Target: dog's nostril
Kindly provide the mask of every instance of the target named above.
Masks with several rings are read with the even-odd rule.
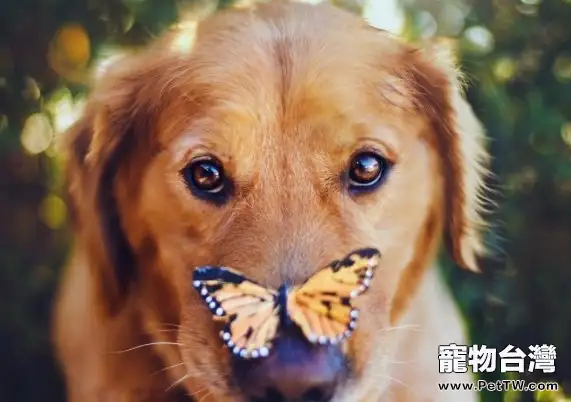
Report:
[[[303,394],[302,399],[305,402],[324,402],[328,401],[331,397],[329,390],[322,388],[317,387],[313,387]]]

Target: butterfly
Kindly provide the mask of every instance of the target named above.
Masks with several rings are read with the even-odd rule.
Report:
[[[277,289],[269,288],[247,278],[239,272],[230,268],[215,266],[204,266],[196,268],[193,272],[193,285],[217,321],[222,321],[224,326],[220,334],[223,341],[233,354],[244,359],[253,359],[268,356],[273,343],[278,333],[279,328],[292,322],[298,326],[308,341],[314,344],[335,344],[350,336],[355,328],[359,310],[353,306],[352,300],[362,294],[369,288],[380,259],[379,251],[372,248],[364,248],[353,251],[340,260],[336,260],[319,270],[302,284],[295,286],[282,285]]]

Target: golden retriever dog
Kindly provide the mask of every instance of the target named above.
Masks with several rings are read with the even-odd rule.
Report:
[[[179,33],[169,33],[148,47],[115,62],[94,85],[82,116],[67,134],[68,188],[75,245],[58,294],[54,319],[54,339],[67,384],[69,402],[201,401],[236,402],[242,401],[361,402],[396,401],[471,402],[477,399],[475,392],[439,391],[438,382],[473,381],[469,373],[439,374],[439,345],[468,344],[459,313],[434,264],[442,239],[460,266],[477,272],[478,257],[484,250],[481,239],[483,178],[487,164],[484,132],[462,94],[461,81],[449,52],[434,44],[412,46],[368,25],[357,16],[328,5],[273,2],[252,8],[222,11],[196,25],[192,47],[175,46]],[[234,357],[219,337],[220,328],[192,286],[192,271],[199,265],[231,266],[261,284],[277,288],[282,282],[300,283],[327,263],[361,247],[374,247],[383,254],[368,292],[355,301],[361,312],[355,333],[340,345],[309,345],[300,335],[282,334],[269,357],[244,361]]]

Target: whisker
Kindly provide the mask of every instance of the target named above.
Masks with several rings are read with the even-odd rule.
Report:
[[[198,402],[201,402],[206,398],[211,395],[211,392],[208,392],[202,397],[201,398]]]
[[[165,388],[165,392],[167,392],[173,388],[177,386],[183,382],[187,379],[192,377],[192,376],[189,372],[169,386],[166,390]]]
[[[181,362],[181,363],[176,364],[162,368],[163,369],[158,370],[151,374],[151,377],[156,375],[160,373],[185,364],[183,363],[185,362]]]
[[[159,345],[168,345],[185,346],[181,343],[175,342],[153,342],[145,344],[144,344],[133,347],[125,350],[113,352],[109,352],[112,354],[118,354],[127,352],[131,351],[145,347]]]
[[[405,387],[408,389],[410,389],[410,386],[401,381],[389,376],[381,375],[379,375],[379,378],[383,378],[392,381]]]
[[[421,332],[425,332],[425,331],[420,325],[410,324],[403,324],[405,325],[395,326],[389,327],[381,330],[381,332],[390,332],[398,330],[404,330],[408,329],[409,330],[413,330]]]
[[[389,364],[411,364],[416,363],[418,362],[414,360],[410,360],[408,361],[388,361]]]
[[[409,369],[416,372],[422,372],[421,368],[419,368],[417,364],[418,362],[417,360],[401,361],[393,361],[389,360],[386,362],[390,365],[400,365],[400,364],[404,365]]]
[[[178,328],[172,328],[168,329],[162,329],[150,331],[148,332],[152,333],[170,333],[178,331]]]
[[[169,327],[177,329],[181,328],[181,325],[177,324],[169,323],[159,323],[156,325],[162,326]]]
[[[190,394],[187,395],[192,398],[193,398],[197,396],[201,393],[205,391],[208,393],[208,386],[206,386]]]

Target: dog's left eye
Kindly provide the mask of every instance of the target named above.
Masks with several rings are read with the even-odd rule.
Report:
[[[350,162],[347,175],[348,179],[349,190],[356,191],[363,191],[372,190],[378,187],[382,182],[388,172],[390,165],[386,159],[377,153],[370,151],[366,151],[355,155]]]
[[[224,203],[230,197],[231,184],[230,180],[226,177],[222,163],[217,159],[210,156],[196,158],[192,161],[183,169],[181,173],[191,192],[198,198],[218,204]]]

